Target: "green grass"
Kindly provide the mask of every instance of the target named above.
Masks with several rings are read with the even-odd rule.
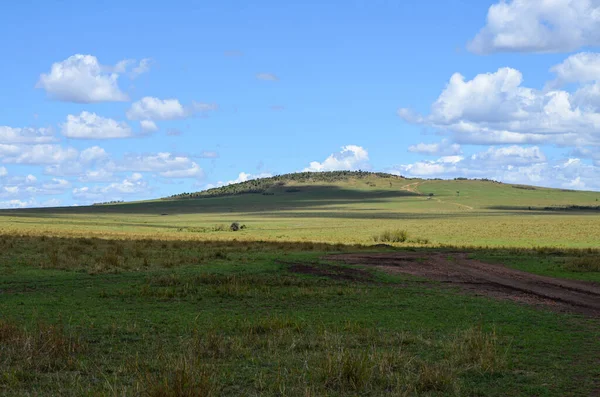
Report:
[[[0,212],[0,395],[147,395],[151,396],[234,395],[266,396],[425,395],[548,396],[589,395],[597,390],[600,325],[598,319],[548,311],[522,304],[465,294],[440,284],[405,275],[393,275],[322,261],[323,255],[337,252],[409,250],[438,250],[466,247],[473,257],[543,275],[599,282],[597,242],[600,238],[600,213],[591,209],[555,210],[572,206],[595,207],[598,193],[524,188],[484,181],[422,181],[363,174],[340,179],[324,174],[317,181],[291,180],[284,185],[267,186],[268,193],[142,202],[80,208],[38,209]],[[235,221],[246,227],[234,233],[228,228]],[[373,236],[391,247],[378,245]]]
[[[535,250],[519,251],[499,249],[501,250],[486,250],[478,252],[476,251],[470,256],[488,263],[495,263],[505,265],[513,268],[531,273],[558,278],[570,279],[588,281],[600,283],[600,254],[595,251],[590,252],[586,251],[568,250],[553,250],[541,249],[539,252]]]
[[[0,321],[0,390],[6,394],[79,395],[83,394],[216,395],[416,395],[586,395],[596,386],[591,381],[600,374],[594,364],[600,352],[597,342],[600,328],[597,319],[548,312],[513,303],[460,294],[442,286],[424,287],[420,279],[374,273],[354,281],[335,277],[344,269],[319,262],[325,252],[367,249],[356,247],[276,243],[77,239],[4,236],[0,264],[1,284]],[[306,264],[331,270],[315,275],[293,272],[293,264]],[[116,261],[100,265],[108,249],[118,253]],[[50,246],[59,252],[57,261],[46,257]],[[135,254],[137,247],[148,259],[148,267]],[[67,255],[79,246],[79,261]],[[121,258],[129,258],[127,267]]]

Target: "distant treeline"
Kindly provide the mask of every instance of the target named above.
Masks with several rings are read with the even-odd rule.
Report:
[[[548,211],[600,211],[600,206],[589,206],[575,205],[571,205],[569,206],[562,206],[544,207],[543,210]]]
[[[351,178],[358,179],[372,178],[374,177],[384,179],[405,179],[407,178],[386,173],[377,172],[355,171],[333,171],[329,172],[306,172],[277,175],[272,177],[256,179],[198,192],[177,194],[164,199],[175,199],[228,196],[243,194],[269,194],[268,189],[275,187],[284,187],[288,182],[305,183],[332,183],[347,180]]]
[[[93,206],[108,205],[124,203],[126,201],[122,200],[117,200],[113,201],[103,202],[93,203]]]

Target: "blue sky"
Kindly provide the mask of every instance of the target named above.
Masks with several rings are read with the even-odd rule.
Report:
[[[257,177],[306,170],[365,169],[418,177],[470,177],[566,188],[600,190],[600,54],[596,53],[600,41],[599,0],[543,0],[408,2],[378,0],[278,2],[104,1],[102,6],[66,0],[18,2],[1,6],[0,47],[5,55],[0,80],[0,208],[76,204],[161,197]]]

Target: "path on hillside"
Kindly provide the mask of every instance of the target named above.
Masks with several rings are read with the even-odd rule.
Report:
[[[416,182],[408,184],[403,186],[402,189],[412,193],[419,194],[423,194],[419,191],[418,187],[423,184],[427,182],[425,181],[419,181],[421,182]],[[446,203],[458,206],[469,210],[473,210],[474,208],[470,206],[454,202],[447,202],[440,199],[436,197],[432,197],[432,199],[440,203]]]
[[[468,258],[468,253],[430,252],[396,252],[392,253],[328,255],[326,259],[367,266],[372,266],[389,273],[403,273],[427,278],[451,285],[481,295],[550,307],[560,311],[581,313],[600,318],[600,284],[596,283],[546,277],[508,268],[502,265],[490,264]]]

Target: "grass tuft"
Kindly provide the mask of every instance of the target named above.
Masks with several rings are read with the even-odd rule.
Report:
[[[394,242],[392,243],[407,242],[409,234],[406,230],[397,229],[393,230],[387,230],[373,236],[374,242]]]
[[[574,258],[564,261],[563,268],[568,271],[585,273],[592,272],[600,272],[600,256],[583,256],[585,257]]]

